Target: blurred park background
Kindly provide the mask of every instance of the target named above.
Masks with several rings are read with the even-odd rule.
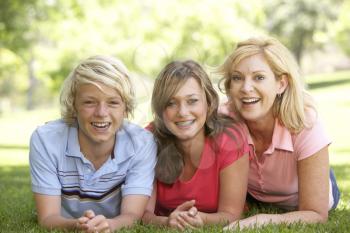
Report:
[[[321,115],[325,120],[328,129],[335,140],[332,152],[346,154],[350,151],[346,133],[350,131],[348,124],[350,101],[348,93],[350,82],[350,0],[249,0],[245,1],[233,0],[171,0],[167,1],[155,0],[8,0],[0,0],[0,157],[3,165],[22,162],[27,164],[27,151],[30,134],[38,125],[59,117],[58,93],[62,82],[69,72],[80,60],[96,54],[107,54],[120,58],[133,74],[138,100],[138,106],[133,121],[142,125],[151,120],[150,107],[150,98],[153,80],[162,67],[171,60],[190,58],[197,60],[207,67],[215,82],[220,78],[213,75],[212,68],[222,63],[238,41],[252,36],[269,35],[276,37],[291,49],[300,65],[310,89],[319,105]],[[22,154],[24,159],[18,159],[18,154]]]
[[[333,140],[330,150],[331,164],[335,170],[343,195],[341,206],[348,217],[341,217],[341,212],[332,216],[333,220],[348,221],[349,214],[350,162],[349,126],[350,112],[350,0],[171,0],[167,1],[155,0],[0,0],[0,203],[0,222],[7,230],[16,229],[14,233],[35,228],[35,216],[31,199],[28,165],[28,143],[31,132],[39,125],[59,117],[58,93],[62,82],[72,68],[81,60],[96,54],[107,54],[120,58],[133,74],[138,100],[138,105],[133,121],[143,125],[151,119],[150,108],[150,99],[153,80],[162,67],[170,60],[192,58],[206,66],[215,83],[218,79],[212,72],[212,68],[222,63],[238,41],[252,36],[269,35],[276,37],[291,49],[300,65],[311,93],[315,98],[319,108],[319,112]],[[22,220],[22,225],[18,225],[18,219]],[[9,202],[8,196],[13,197]]]
[[[31,110],[43,107],[51,107],[57,104],[57,95],[62,81],[79,60],[95,54],[109,54],[120,58],[135,75],[143,80],[152,80],[164,64],[174,59],[192,58],[208,66],[217,66],[233,48],[237,41],[252,36],[267,34],[278,38],[293,51],[305,74],[328,72],[350,69],[350,0],[249,0],[245,1],[233,0],[171,0],[167,1],[155,0],[19,0],[0,0],[0,114],[26,109]]]
[[[107,54],[120,58],[132,72],[136,86],[138,101],[134,122],[144,125],[151,118],[149,101],[152,89],[152,82],[159,71],[168,62],[175,59],[192,58],[202,63],[212,75],[214,81],[218,79],[212,72],[212,68],[222,63],[238,41],[252,36],[269,35],[276,37],[291,49],[300,65],[307,82],[313,82],[309,90],[332,85],[343,86],[349,82],[350,60],[350,0],[249,0],[245,1],[233,0],[171,0],[167,1],[155,0],[17,0],[0,0],[0,149],[13,148],[27,148],[30,133],[37,125],[59,117],[58,95],[62,81],[80,60],[96,54]],[[337,95],[348,104],[350,98],[338,91]],[[320,107],[328,108],[323,99]]]

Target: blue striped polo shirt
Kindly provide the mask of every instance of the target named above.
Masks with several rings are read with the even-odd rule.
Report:
[[[150,196],[152,192],[152,187],[154,176],[154,168],[156,161],[156,145],[152,134],[144,129],[127,121],[124,122],[116,135],[116,144],[114,150],[114,156],[110,157],[97,171],[91,162],[84,157],[80,150],[78,138],[78,131],[76,126],[69,127],[63,120],[56,120],[39,127],[34,131],[31,137],[29,157],[33,192],[46,195],[56,195],[61,196],[61,215],[68,218],[76,218],[81,217],[85,210],[92,209],[97,215],[101,214],[108,218],[114,217],[120,214],[121,200],[123,196],[133,194]]]

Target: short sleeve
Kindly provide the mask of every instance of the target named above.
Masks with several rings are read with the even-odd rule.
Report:
[[[154,175],[154,170],[156,162],[156,153],[157,151],[155,142],[153,136],[151,136],[146,138],[145,144],[137,151],[133,163],[128,171],[126,178],[125,184],[122,188],[122,196],[133,194],[137,194],[151,196],[152,191],[153,187]],[[149,136],[152,134],[148,132]]]
[[[298,134],[295,137],[294,147],[294,151],[297,156],[297,160],[301,160],[306,158],[314,154],[331,143],[331,141],[326,132],[319,118],[317,118],[317,119],[311,128],[305,129],[304,129]]]
[[[61,195],[61,185],[57,173],[57,169],[54,160],[50,157],[49,153],[48,148],[44,146],[43,138],[41,138],[37,129],[32,135],[30,141],[29,161],[30,165],[31,179],[32,187],[32,191],[36,193],[50,195]]]
[[[147,127],[146,125],[145,128],[145,129],[149,131],[149,132],[153,132],[154,130],[154,124],[155,123],[152,122],[148,123]]]
[[[227,132],[226,132],[221,135],[220,142],[221,140],[220,147],[220,155],[218,156],[220,165],[220,170],[230,165],[244,155],[249,153],[249,148],[247,140],[247,136],[244,131],[243,126],[237,124],[237,125],[238,126],[233,129],[227,129]]]

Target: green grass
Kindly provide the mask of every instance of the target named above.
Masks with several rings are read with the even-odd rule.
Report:
[[[38,126],[45,122],[59,117],[58,108],[24,112],[17,112],[0,116],[0,222],[0,232],[48,232],[37,226],[36,217],[30,184],[30,177],[28,165],[28,143],[31,132]],[[349,232],[348,221],[350,217],[350,196],[349,192],[350,188],[350,146],[347,134],[350,132],[350,126],[348,122],[350,118],[350,99],[348,95],[350,88],[350,72],[340,72],[330,74],[314,75],[306,78],[311,92],[317,103],[319,112],[333,141],[330,147],[330,162],[335,171],[342,195],[339,207],[334,211],[330,211],[329,220],[326,224],[311,224],[269,225],[259,229],[245,230],[241,232],[260,232],[264,233],[277,232],[301,232],[305,233],[322,232]],[[149,108],[149,101],[144,99],[135,113],[135,122],[144,125],[150,119]],[[124,232],[169,232],[169,229],[157,228],[153,226],[143,226],[139,224],[131,229],[121,231]],[[263,209],[255,207],[246,215],[251,215],[257,212],[266,212],[273,213],[279,210],[272,208]],[[193,232],[221,232],[221,227],[215,226],[203,228]]]
[[[37,126],[41,125],[48,121],[55,119],[59,117],[59,112],[58,108],[54,108],[50,109],[41,109],[33,111],[22,111],[7,113],[0,115],[0,130],[1,128],[0,137],[0,148],[27,148],[28,146],[30,136]]]
[[[330,151],[339,156],[346,154],[350,155],[350,149],[348,135],[350,128],[348,121],[350,118],[350,99],[349,95],[350,85],[350,71],[346,72],[342,72],[319,75],[315,75],[308,77],[307,81],[308,81],[311,92],[313,96],[317,101],[319,114],[324,121],[327,129],[331,136],[334,139]]]

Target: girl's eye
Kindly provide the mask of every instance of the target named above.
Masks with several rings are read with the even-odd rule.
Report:
[[[94,101],[90,100],[83,101],[83,104],[86,105],[90,105],[94,104]]]
[[[243,79],[241,77],[237,75],[234,75],[230,78],[234,81],[239,81]]]
[[[173,101],[169,101],[166,106],[167,107],[172,107],[176,105],[177,104]]]

